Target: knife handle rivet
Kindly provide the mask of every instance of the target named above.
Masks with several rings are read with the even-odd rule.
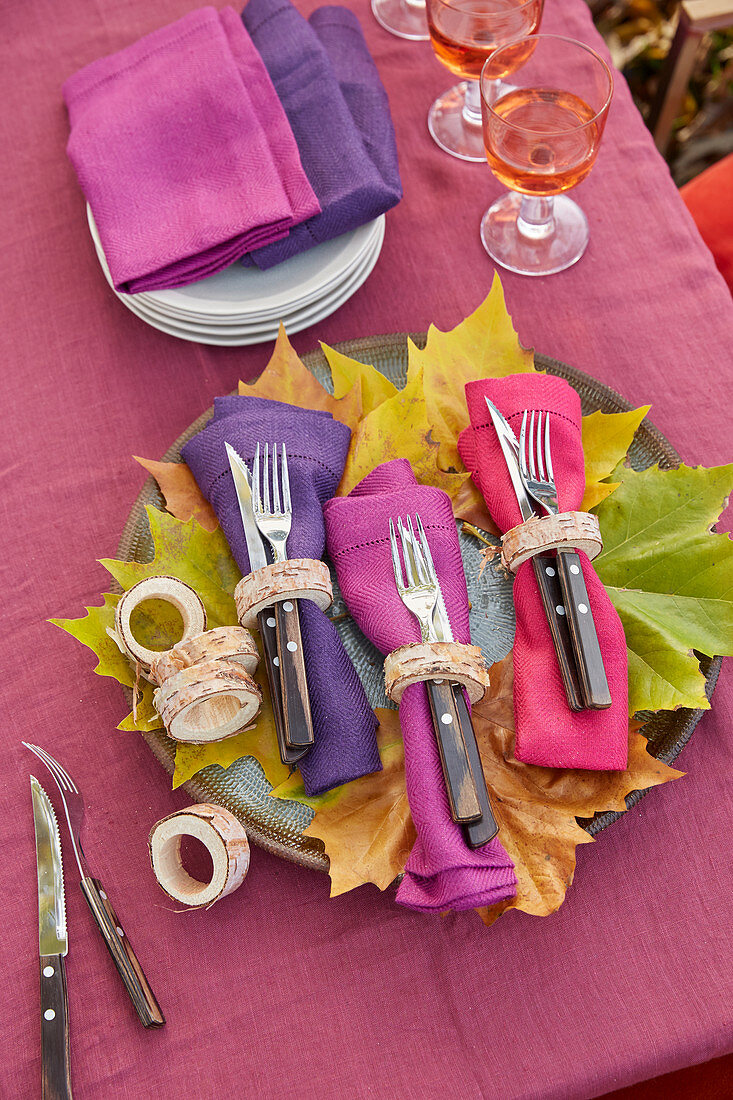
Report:
[[[545,570],[547,576],[551,577],[555,576],[555,569],[552,567],[548,566]]]
[[[570,572],[575,575],[577,575],[580,573],[580,569],[578,565],[574,564],[570,565]]]
[[[282,605],[282,609],[286,612],[291,612],[293,609],[293,603],[290,601],[285,601]]]
[[[43,974],[45,977],[49,977],[53,976],[55,972],[53,966],[48,965],[43,968]]]
[[[105,892],[101,890],[99,892],[100,899],[107,900],[107,896]]]
[[[54,1009],[48,1008],[44,1013],[44,1017],[47,1021],[51,1021],[55,1019],[56,1013]]]
[[[124,933],[123,929],[119,926],[116,926],[116,931],[120,938],[124,938]]]
[[[273,629],[276,627],[276,618],[270,615],[267,619],[267,626]]]
[[[446,725],[452,724],[453,720],[452,716],[448,713],[441,714],[441,722]]]
[[[298,649],[296,642],[292,641],[288,641],[287,643],[287,647],[288,651],[293,652],[294,652]]]
[[[557,605],[555,611],[556,609],[556,613],[560,616],[564,616],[565,614],[565,609],[563,605]]]
[[[275,667],[279,667],[279,658],[275,655],[272,662]]]
[[[579,603],[578,606],[578,611],[583,614],[585,614],[588,612],[588,608],[586,604],[584,603]]]

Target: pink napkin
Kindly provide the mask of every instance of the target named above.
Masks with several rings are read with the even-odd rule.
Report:
[[[94,216],[115,288],[130,293],[185,285],[229,265],[247,252],[286,237],[291,227],[320,212],[319,203],[301,166],[297,145],[266,69],[237,13],[228,9],[200,8],[113,55],[97,60],[68,79],[62,88],[72,127],[67,150]]]
[[[524,762],[549,767],[623,771],[627,765],[628,727],[628,679],[626,646],[622,624],[603,586],[585,553],[579,555],[613,701],[610,709],[573,712],[568,707],[550,633],[531,562],[520,566],[514,582],[516,629],[514,648],[514,700],[516,731],[516,758]],[[581,440],[581,410],[579,396],[565,380],[545,374],[518,374],[499,380],[487,379],[465,386],[471,426],[459,435],[459,453],[485,499],[490,514],[503,532],[520,523],[522,519],[501,449],[484,399],[489,396],[519,437],[523,410],[544,410],[550,414],[553,467],[561,511],[579,509],[585,485],[584,458]]]
[[[328,554],[335,566],[342,593],[353,619],[365,635],[385,654],[401,645],[420,640],[419,624],[402,602],[395,587],[389,540],[389,519],[419,513],[427,533],[455,639],[469,643],[468,598],[456,527],[449,498],[439,489],[418,484],[408,460],[398,459],[379,466],[346,496],[333,498],[324,505]],[[407,794],[418,835],[396,895],[399,902],[411,908],[426,911],[461,910],[491,904],[516,895],[516,881],[513,864],[497,838],[477,850],[468,849],[459,826],[452,821],[425,687],[417,683],[405,690],[400,706],[400,721],[404,739]]]

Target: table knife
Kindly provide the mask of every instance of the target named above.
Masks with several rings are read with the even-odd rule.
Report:
[[[35,777],[30,776],[36,847],[39,917],[40,992],[41,1022],[42,1082],[42,1100],[63,1100],[72,1096],[70,1079],[68,1009],[65,963],[68,945],[62,861],[58,826],[52,805],[45,791]]]
[[[577,711],[585,709],[574,654],[571,636],[565,613],[564,599],[557,572],[555,559],[544,555],[534,555],[532,562],[548,624],[550,629],[567,701],[571,710]],[[530,499],[524,487],[519,466],[519,446],[514,431],[498,408],[486,397],[486,402],[499,442],[523,520],[531,518],[535,513]]]
[[[268,608],[259,612],[257,618],[264,651],[266,670],[280,755],[283,764],[292,767],[306,754],[310,746],[306,744],[291,748],[287,734],[287,716],[284,712],[280,674],[280,656],[278,648],[276,616]],[[252,506],[250,471],[237,452],[229,443],[225,443],[240,511],[252,572],[268,564],[264,543],[255,522]]]

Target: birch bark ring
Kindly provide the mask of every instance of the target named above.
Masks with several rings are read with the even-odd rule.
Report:
[[[259,660],[259,656],[256,644],[250,632],[241,626],[226,626],[211,629],[178,642],[169,650],[159,654],[151,666],[151,679],[161,685],[169,678],[184,669],[205,661],[216,659],[225,659],[240,665],[251,675],[255,673]]]
[[[183,640],[204,631],[206,627],[206,612],[202,601],[193,588],[173,576],[162,575],[144,579],[125,592],[116,607],[115,622],[117,632],[130,661],[141,665],[146,676],[153,662],[160,657],[162,651],[150,650],[135,639],[130,628],[131,615],[135,608],[145,601],[157,599],[170,603],[180,612],[183,622]]]
[[[598,518],[594,514],[578,511],[532,517],[506,532],[502,537],[501,555],[504,566],[514,574],[525,561],[534,556],[553,549],[565,547],[577,549],[585,553],[590,560],[599,555],[603,547]]]
[[[242,666],[229,660],[215,659],[191,666],[166,679],[154,694],[153,701],[170,737],[175,740],[195,744],[207,744],[225,739],[251,726],[259,714],[262,700],[260,688]]]
[[[389,654],[384,661],[385,692],[392,701],[399,703],[405,689],[415,683],[431,680],[447,680],[453,683],[460,683],[467,691],[471,703],[476,703],[483,698],[490,685],[489,673],[484,664],[481,649],[477,646],[456,642],[429,642],[410,644],[400,647]]]
[[[306,599],[314,602],[323,610],[329,607],[333,599],[333,594],[329,570],[325,563],[316,559],[289,559],[285,561],[270,564],[242,578],[235,589],[234,596],[238,617],[242,627],[257,628],[257,615],[262,610],[286,599]]]
[[[205,803],[191,806],[168,816],[154,825],[149,836],[149,850],[152,868],[159,885],[172,899],[192,907],[200,907],[210,905],[236,890],[246,877],[250,861],[250,849],[244,825],[225,807]],[[194,837],[206,846],[212,858],[212,877],[209,883],[203,883],[191,876],[184,868],[181,856],[181,843],[184,836]]]

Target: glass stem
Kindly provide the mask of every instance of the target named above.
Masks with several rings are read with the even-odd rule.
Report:
[[[544,240],[554,232],[554,196],[521,195],[520,212],[517,217],[517,229],[524,236],[532,240]]]
[[[421,9],[425,10],[426,6],[426,0],[404,0],[408,8],[415,9]]]
[[[481,114],[481,105],[479,85],[479,81],[469,80],[466,83],[464,103],[462,113],[464,121],[470,125],[475,126],[481,126],[482,119]]]

